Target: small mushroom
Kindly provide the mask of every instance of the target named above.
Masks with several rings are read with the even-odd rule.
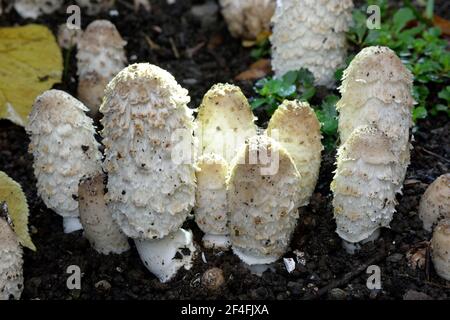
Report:
[[[79,101],[63,91],[57,90],[49,90],[36,98],[31,112],[29,116],[29,122],[26,129],[30,137],[29,151],[34,157],[33,167],[37,182],[38,193],[48,208],[53,210],[64,218],[64,229],[66,233],[78,230],[82,228],[79,221],[78,200],[78,184],[81,177],[94,175],[101,171],[101,154],[99,150],[99,145],[94,136],[95,132],[92,119],[85,114],[88,109]]]
[[[292,158],[301,177],[298,191],[300,194],[299,206],[304,206],[308,204],[313,193],[318,179],[321,161],[321,152],[323,148],[321,141],[322,136],[320,130],[320,124],[314,111],[307,102],[291,101],[285,100],[277,109],[273,115],[268,125],[267,134],[281,144],[287,151]]]
[[[105,159],[103,167],[108,174],[107,192],[106,198],[114,219],[122,231],[128,236],[135,239],[136,246],[147,268],[162,281],[169,281],[181,267],[189,268],[195,251],[191,233],[180,228],[188,216],[194,206],[196,184],[193,154],[194,139],[193,134],[194,127],[192,111],[186,106],[190,99],[187,91],[181,87],[170,73],[156,66],[146,63],[130,65],[121,71],[109,84],[100,110],[104,115],[101,121],[104,127],[102,134],[105,147]],[[178,260],[176,256],[180,249],[189,249],[189,254],[183,254]]]
[[[61,7],[64,1],[62,0],[14,0],[14,8],[19,14],[22,18],[26,18],[35,19],[42,15],[49,14],[53,13]]]
[[[227,198],[227,187],[226,182],[228,171],[228,166],[224,159],[214,154],[205,154],[197,162],[198,169],[196,174],[197,180],[196,203],[194,208],[195,212],[195,219],[198,226],[205,234],[203,238],[203,243],[206,248],[210,248],[227,249],[230,245],[228,225]]]
[[[23,289],[23,269],[22,248],[19,243],[18,237],[14,232],[9,223],[0,215],[0,300],[20,299]]]
[[[127,61],[124,48],[126,43],[120,35],[114,24],[106,20],[96,20],[89,24],[78,42],[77,63],[79,80],[78,87],[78,96],[80,100],[88,106],[91,111],[92,115],[96,115],[103,99],[105,89],[110,80],[121,70],[125,67]]]
[[[81,7],[86,14],[92,16],[97,15],[102,12],[104,12],[110,9],[114,4],[115,0],[76,0],[75,2]]]
[[[352,11],[353,5],[352,0],[278,0],[272,21],[273,27],[273,33],[271,37],[272,49],[272,64],[276,77],[281,77],[289,71],[293,71],[303,68],[309,69],[314,75],[317,84],[332,87],[334,83],[334,71],[345,63],[346,53],[346,34],[352,21]]]
[[[227,250],[230,244],[229,237],[226,192],[226,181],[230,163],[249,137],[256,135],[257,131],[250,105],[239,87],[228,84],[216,84],[206,93],[199,108],[196,121],[195,134],[199,142],[198,146],[197,175],[198,188],[196,194],[195,219],[201,230],[205,232],[203,239],[205,247],[213,247]]]
[[[228,26],[229,31],[233,37],[254,40],[263,32],[270,32],[270,21],[273,15],[275,8],[275,0],[248,0],[244,1],[240,0],[220,0],[222,14]]]
[[[88,177],[81,179],[78,190],[79,198],[79,210],[81,223],[84,229],[84,235],[89,241],[93,248],[98,252],[104,254],[109,254],[111,253],[120,254],[130,249],[127,238],[121,231],[113,220],[104,198],[105,188],[104,181],[106,177],[104,174],[99,174],[93,177]]]
[[[334,196],[333,200],[334,216],[337,226],[336,232],[342,239],[351,244],[373,240],[377,239],[379,227],[388,227],[393,217],[397,203],[395,195],[403,178],[403,172],[396,156],[392,151],[392,142],[379,130],[373,126],[357,128],[338,151],[336,172],[331,186]],[[346,248],[351,252],[351,245]]]
[[[431,242],[431,254],[434,267],[438,275],[444,279],[450,282],[450,219],[445,219],[440,221],[434,230],[433,235]]]
[[[299,200],[299,194],[297,189],[300,183],[300,176],[292,159],[284,148],[274,140],[266,136],[262,135],[250,138],[232,164],[228,185],[228,204],[230,215],[230,233],[233,252],[244,262],[248,265],[267,265],[276,261],[285,253],[289,245],[291,237],[297,224],[298,212],[296,205]]]
[[[450,219],[450,172],[439,177],[431,184],[428,187],[421,199],[419,207],[419,216],[423,222],[424,229],[428,231],[432,231],[433,226],[438,223],[442,219]]]

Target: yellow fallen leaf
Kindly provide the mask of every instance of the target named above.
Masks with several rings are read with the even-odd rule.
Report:
[[[13,228],[18,237],[21,244],[35,252],[36,248],[32,241],[28,231],[28,221],[29,211],[27,201],[20,185],[3,172],[0,170],[0,202],[6,202],[9,215],[13,223]]]
[[[0,118],[8,119],[19,125],[25,126],[28,121],[27,117],[31,109],[35,98],[43,92],[49,89],[56,83],[61,81],[63,66],[63,62],[61,52],[52,33],[47,27],[34,24],[24,26],[0,28]]]

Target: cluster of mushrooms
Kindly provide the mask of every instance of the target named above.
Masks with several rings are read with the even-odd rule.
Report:
[[[81,229],[94,249],[103,254],[119,254],[130,249],[128,238],[132,238],[145,266],[163,282],[169,281],[181,268],[190,269],[200,245],[194,243],[192,232],[181,227],[192,216],[203,233],[203,247],[224,250],[230,249],[248,266],[263,267],[275,262],[288,251],[291,237],[301,216],[298,208],[308,205],[319,175],[322,147],[319,121],[309,103],[285,100],[277,109],[265,130],[257,127],[248,102],[239,87],[229,84],[216,84],[206,93],[194,119],[187,90],[181,87],[169,72],[149,63],[134,64],[126,67],[125,43],[114,25],[106,20],[92,22],[83,33],[75,34],[62,29],[59,43],[69,46],[78,45],[79,100],[62,91],[50,90],[36,98],[26,130],[30,136],[38,193],[47,207],[63,217],[65,233]],[[412,75],[393,51],[385,47],[369,47],[360,52],[345,71],[340,89],[342,97],[338,103],[340,144],[337,155],[337,168],[331,185],[337,232],[349,253],[354,252],[361,244],[378,238],[380,228],[389,226],[395,212],[396,194],[401,192],[410,156],[411,141]],[[236,37],[254,38],[273,24],[273,66],[276,76],[304,66],[314,72],[318,85],[333,86],[332,73],[345,60],[345,33],[351,20],[352,0],[296,0],[264,1],[252,11],[246,1],[220,0],[231,33]],[[429,186],[421,201],[419,213],[426,230],[434,231],[431,243],[433,260],[437,274],[450,281],[450,175],[446,173]],[[0,218],[0,238],[5,245],[0,246],[0,298],[20,296],[17,283],[24,278],[3,276],[17,271],[22,264],[20,246],[12,238],[10,227]],[[103,153],[95,136],[96,132],[91,116],[101,113]]]

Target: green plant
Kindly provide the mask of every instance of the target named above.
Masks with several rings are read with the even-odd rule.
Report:
[[[250,103],[253,109],[263,108],[270,117],[285,99],[291,100],[296,99],[302,101],[310,101],[316,94],[316,89],[314,86],[314,75],[308,70],[303,68],[298,71],[291,71],[287,73],[281,78],[266,77],[259,80],[255,83],[254,89],[257,96],[252,99]],[[329,148],[335,145],[337,129],[337,113],[335,105],[340,98],[335,95],[330,95],[325,97],[320,107],[315,107],[314,109],[318,118],[321,123],[321,130],[324,137],[324,144]]]
[[[397,10],[391,10],[385,0],[369,1],[361,8],[355,9],[353,13],[354,24],[348,34],[348,40],[359,49],[367,46],[380,45],[389,47],[397,53],[405,64],[412,72],[415,78],[414,89],[414,96],[418,104],[413,111],[413,121],[427,117],[428,114],[435,115],[439,112],[450,114],[448,100],[446,105],[441,103],[435,103],[438,97],[432,93],[439,92],[439,87],[450,78],[450,54],[447,41],[442,38],[440,29],[432,25],[431,19],[433,15],[433,0],[428,0],[424,15],[407,0],[403,1],[405,6]],[[380,29],[368,29],[366,23],[367,17],[366,13],[367,6],[373,4],[380,5],[382,21]],[[444,88],[439,97],[444,100],[446,96]],[[341,75],[341,69],[336,72],[337,77]]]

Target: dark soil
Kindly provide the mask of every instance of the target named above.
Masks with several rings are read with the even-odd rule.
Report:
[[[37,248],[36,253],[25,248],[24,259],[25,286],[22,299],[300,299],[321,298],[372,299],[402,299],[406,292],[421,292],[434,299],[450,299],[450,284],[437,277],[430,263],[424,269],[408,267],[407,253],[430,239],[430,234],[424,231],[417,214],[419,200],[427,186],[439,175],[449,172],[450,160],[450,122],[442,115],[419,122],[415,132],[414,148],[403,195],[399,197],[398,211],[389,229],[383,230],[379,241],[365,245],[355,256],[348,255],[342,248],[340,239],[335,232],[329,186],[334,168],[334,154],[325,151],[318,186],[309,206],[301,212],[299,224],[286,257],[294,257],[294,249],[304,253],[305,265],[299,264],[291,274],[287,272],[282,261],[276,264],[274,272],[267,271],[260,277],[251,274],[231,252],[216,252],[199,247],[199,251],[204,253],[206,263],[199,255],[192,270],[180,272],[170,283],[161,284],[142,264],[134,248],[125,254],[104,256],[95,252],[80,232],[65,235],[62,230],[62,219],[46,207],[37,195],[32,167],[32,158],[27,152],[28,139],[24,129],[5,121],[0,121],[0,168],[22,185],[29,203],[32,236]],[[125,1],[117,1],[118,16],[103,15],[96,18],[106,18],[115,23],[124,38],[128,41],[127,54],[130,62],[152,62],[170,71],[185,88],[189,89],[192,100],[190,107],[197,107],[204,93],[216,82],[233,82],[234,76],[247,68],[252,61],[248,50],[243,48],[238,41],[230,37],[220,15],[208,23],[190,14],[190,7],[203,1],[178,0],[176,7],[167,5],[165,0],[152,0],[152,12],[135,14]],[[218,291],[210,292],[200,284],[202,273],[212,267],[222,268],[226,282]],[[64,83],[57,86],[75,95],[77,83],[73,52],[65,55],[70,59]],[[381,268],[382,290],[372,291],[367,288],[366,266],[374,264]],[[83,274],[81,290],[69,290],[66,285],[67,277],[66,269],[70,265],[79,265]],[[62,13],[41,18],[36,22],[48,25],[52,30],[65,21],[66,15]],[[12,12],[0,18],[0,26],[28,23]],[[193,221],[187,221],[186,226],[194,231],[196,242],[200,243],[202,234]],[[150,37],[161,49],[151,50],[143,35]],[[247,95],[251,96],[251,83],[238,83]],[[84,16],[82,22],[84,28],[92,19]],[[334,286],[343,289],[330,291]]]

